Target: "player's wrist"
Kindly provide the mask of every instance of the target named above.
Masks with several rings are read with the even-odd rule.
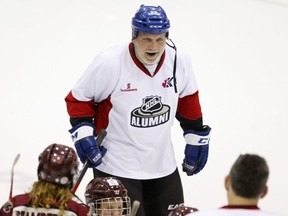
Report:
[[[210,140],[210,134],[211,128],[209,126],[205,125],[201,131],[187,130],[184,131],[184,138],[186,142],[186,144],[195,145],[195,146],[208,145]]]
[[[71,137],[73,141],[75,143],[80,140],[87,137],[95,135],[94,134],[95,128],[93,124],[88,122],[83,122],[75,126],[71,129],[68,131],[71,133]]]

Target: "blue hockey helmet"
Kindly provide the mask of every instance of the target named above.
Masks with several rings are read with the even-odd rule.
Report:
[[[132,28],[133,38],[137,37],[139,31],[142,32],[150,34],[161,34],[166,33],[166,37],[168,37],[168,33],[170,26],[170,22],[168,18],[167,17],[165,12],[161,6],[146,6],[142,4],[132,19]]]

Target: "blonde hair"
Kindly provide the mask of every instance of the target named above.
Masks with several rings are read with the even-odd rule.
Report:
[[[65,210],[69,208],[67,204],[70,199],[74,196],[70,190],[71,189],[67,186],[60,186],[50,182],[40,181],[36,181],[38,182],[34,182],[32,189],[28,194],[28,195],[31,199],[31,206],[34,208],[42,207],[43,208],[49,208],[56,207],[60,210],[58,214],[58,216],[62,216],[63,215]]]

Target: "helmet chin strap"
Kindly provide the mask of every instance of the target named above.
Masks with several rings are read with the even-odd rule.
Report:
[[[168,40],[173,44],[166,43],[167,45],[175,50],[174,64],[173,69],[173,78],[174,90],[176,94],[177,92],[177,87],[176,74],[176,70],[177,54],[177,49],[173,41],[169,38],[166,39]]]

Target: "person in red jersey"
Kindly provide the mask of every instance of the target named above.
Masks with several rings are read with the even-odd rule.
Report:
[[[16,216],[23,215],[27,216],[32,215],[68,216],[86,216],[89,210],[88,206],[82,203],[71,191],[73,184],[73,178],[78,171],[79,162],[76,153],[73,148],[60,144],[50,144],[39,156],[39,163],[37,171],[38,177],[38,181],[34,182],[33,186],[30,192],[18,195],[15,196],[1,207],[0,215],[5,216]]]

